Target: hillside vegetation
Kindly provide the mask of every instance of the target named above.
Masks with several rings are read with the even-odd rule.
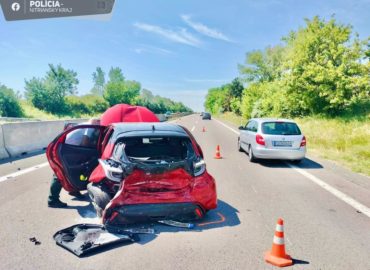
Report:
[[[35,77],[25,80],[25,95],[26,100],[22,100],[20,94],[9,88],[0,84],[0,116],[13,117],[24,117],[44,119],[54,119],[75,117],[78,118],[82,117],[86,118],[100,115],[108,108],[116,104],[123,103],[134,105],[139,105],[147,107],[155,113],[178,112],[191,112],[191,109],[187,107],[181,102],[176,102],[168,98],[162,97],[157,95],[153,95],[151,91],[141,88],[141,84],[137,81],[127,80],[119,67],[111,68],[108,74],[108,79],[106,82],[105,73],[99,66],[92,75],[94,85],[89,94],[78,96],[76,90],[79,83],[77,76],[77,72],[64,68],[60,65],[49,64],[49,69],[43,78]]]
[[[336,117],[341,116],[368,117],[370,110],[370,39],[361,40],[353,34],[351,26],[338,23],[334,18],[327,22],[315,16],[312,20],[306,20],[306,25],[282,38],[282,44],[246,53],[245,65],[239,65],[240,77],[228,84],[208,90],[205,103],[205,108],[213,113],[231,112],[246,117],[263,117],[268,116],[291,117],[314,116]]]

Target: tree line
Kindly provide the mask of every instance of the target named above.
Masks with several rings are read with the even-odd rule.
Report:
[[[39,78],[35,77],[25,81],[25,98],[35,107],[46,112],[60,116],[67,116],[93,115],[101,113],[111,106],[122,103],[145,106],[156,113],[175,112],[188,112],[192,111],[182,103],[167,98],[152,94],[152,92],[146,89],[142,89],[140,82],[125,79],[122,70],[118,67],[113,67],[109,70],[107,78],[105,73],[100,66],[93,72],[92,77],[94,85],[89,94],[81,96],[77,96],[77,86],[79,82],[76,71],[64,68],[60,65],[49,64],[49,68],[44,77]],[[12,89],[0,84],[0,116],[19,117],[25,115],[19,102],[20,98],[19,93],[15,93]]]
[[[352,26],[338,23],[334,17],[327,21],[316,16],[312,20],[306,19],[304,26],[282,38],[282,44],[255,51],[247,52],[244,64],[238,66],[240,75],[230,83],[209,90],[205,102],[205,108],[213,113],[233,112],[246,118],[255,117],[299,117],[313,115],[320,115],[329,117],[347,115],[368,115],[370,111],[370,38],[361,41],[357,34],[353,35]]]

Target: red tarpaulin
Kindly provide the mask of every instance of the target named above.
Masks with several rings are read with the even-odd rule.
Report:
[[[100,125],[107,126],[113,123],[126,122],[159,122],[159,120],[154,113],[145,107],[139,106],[134,106],[126,104],[118,104],[106,110],[101,117]]]

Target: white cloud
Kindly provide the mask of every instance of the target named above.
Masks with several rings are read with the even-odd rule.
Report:
[[[221,40],[229,42],[233,42],[232,40],[220,31],[216,29],[211,28],[201,23],[191,20],[191,16],[189,15],[182,15],[181,17],[184,22],[196,31],[204,35],[212,38]]]
[[[175,31],[170,29],[166,29],[156,25],[154,25],[143,23],[135,23],[134,26],[135,27],[143,31],[144,31],[156,34],[165,38],[171,41],[188,45],[196,47],[198,47],[201,45],[201,41],[194,36],[186,30],[187,29],[182,28],[178,31]]]
[[[157,47],[145,45],[141,45],[134,49],[134,50],[137,54],[148,53],[158,54],[165,55],[174,55],[174,52],[169,50]]]

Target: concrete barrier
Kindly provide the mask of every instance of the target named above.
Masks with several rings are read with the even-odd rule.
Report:
[[[65,124],[69,122],[79,123],[86,122],[88,119],[73,119],[69,120],[43,121],[33,121],[13,123],[5,123],[0,126],[0,159],[12,157],[16,157],[22,154],[44,149],[58,134],[62,132]],[[190,113],[175,113],[168,118],[163,114],[157,114],[157,116],[161,122],[169,119],[173,119],[184,116]]]
[[[156,114],[156,115],[160,122],[163,122],[167,120],[167,117],[163,114]]]
[[[2,126],[0,124],[0,159],[10,158],[9,157],[9,155],[5,148],[5,146],[3,132]]]
[[[11,123],[7,123],[2,125],[2,132],[4,144],[5,148],[11,157],[15,157],[20,155],[24,153],[28,153],[46,148],[49,143],[60,133],[62,132],[64,127],[65,123],[70,122],[75,122],[80,123],[86,121],[85,119],[74,119],[72,120],[42,121],[43,122],[32,121],[34,122]]]

